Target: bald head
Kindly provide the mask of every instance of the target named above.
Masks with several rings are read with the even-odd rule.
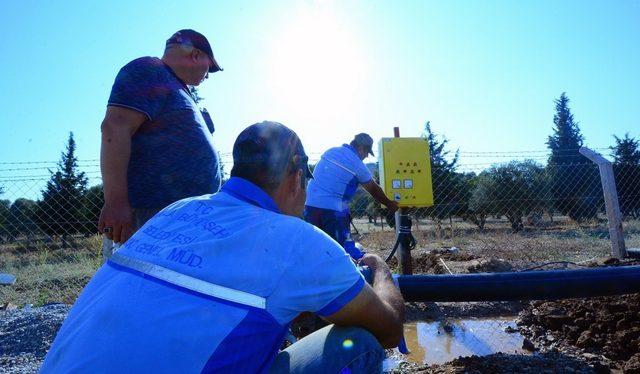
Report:
[[[205,52],[187,44],[179,44],[167,44],[163,55],[162,60],[166,64],[188,85],[196,86],[203,82],[208,76],[208,72],[212,63],[210,58]]]

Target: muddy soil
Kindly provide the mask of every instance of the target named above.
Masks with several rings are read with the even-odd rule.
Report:
[[[640,294],[620,296],[585,299],[564,300],[552,302],[532,302],[519,316],[518,323],[521,333],[531,341],[535,347],[543,351],[554,349],[588,358],[598,357],[603,365],[630,373],[640,373]]]
[[[640,373],[640,294],[605,298],[568,300],[550,302],[407,303],[406,321],[442,321],[451,318],[472,318],[518,316],[519,332],[526,338],[524,346],[532,355],[495,354],[488,356],[459,358],[442,365],[422,365],[403,361],[393,372],[398,373],[594,373],[618,372]],[[517,271],[540,264],[540,259],[555,257],[529,251],[524,247],[517,251],[500,250],[505,240],[495,245],[477,245],[461,248],[444,246],[418,249],[412,252],[414,274],[437,274]],[[35,372],[67,310],[61,311],[59,316],[40,315],[40,307],[27,312],[0,314],[0,370],[19,373]],[[291,333],[299,338],[324,325],[314,316],[309,315],[293,324]],[[611,261],[604,262],[600,257],[598,262],[576,250],[579,256],[561,258],[582,263],[581,266],[624,265]],[[390,249],[381,246],[372,251],[386,257]],[[390,262],[391,268],[397,270],[397,262],[394,257]],[[23,327],[29,327],[29,333],[23,333]],[[48,321],[45,327],[36,322]],[[21,344],[33,341],[34,346]],[[8,347],[19,349],[10,353]],[[532,253],[536,256],[523,256]]]
[[[391,373],[408,373],[459,374],[466,373],[470,374],[483,373],[529,373],[533,374],[544,373],[599,373],[600,370],[584,362],[558,352],[550,352],[546,353],[533,355],[513,355],[500,353],[482,357],[475,356],[459,358],[442,365],[421,366],[409,363],[403,363]]]
[[[413,270],[414,274],[440,274],[480,272],[497,272],[512,271],[514,267],[504,260],[492,259],[483,260],[472,254],[457,251],[453,252],[446,250],[435,250],[428,252],[419,252],[413,253],[412,260]],[[390,268],[394,271],[398,271],[398,264],[397,260],[394,256],[389,262]]]
[[[414,302],[409,302],[405,304],[406,309],[405,322],[424,321],[434,321],[443,320],[449,318],[481,318],[505,316],[515,316],[528,304],[517,301],[504,301],[502,302],[454,302],[448,303],[442,302],[436,303]]]
[[[403,362],[395,372],[459,373],[464,372],[589,372],[604,373],[611,372],[640,373],[640,294],[613,297],[565,300],[554,302],[488,302],[466,303],[407,303],[407,321],[445,320],[451,318],[506,316],[518,314],[519,331],[525,338],[524,348],[536,353],[532,356],[499,354],[483,357],[460,358],[444,365],[432,366]],[[518,271],[536,265],[522,261],[509,261],[492,257],[485,257],[446,248],[427,251],[413,251],[414,274],[434,274]],[[584,267],[638,265],[632,261],[621,262],[611,259],[601,258],[576,264],[559,263],[544,267],[539,270]],[[397,262],[393,258],[390,265],[397,268]]]

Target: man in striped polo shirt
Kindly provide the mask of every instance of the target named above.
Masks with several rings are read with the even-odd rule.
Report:
[[[349,204],[360,184],[378,202],[385,205],[393,214],[398,208],[398,202],[389,199],[381,188],[373,179],[370,171],[363,162],[368,155],[372,155],[373,140],[367,133],[361,133],[356,135],[350,143],[327,150],[321,157],[314,170],[314,177],[309,186],[304,214],[304,219],[322,230],[344,247],[350,232],[350,215]],[[356,260],[361,254],[353,248],[345,248]]]

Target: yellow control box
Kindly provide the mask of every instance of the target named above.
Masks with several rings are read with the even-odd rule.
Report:
[[[432,180],[428,140],[424,138],[382,138],[379,143],[379,165],[380,183],[388,198],[397,201],[401,207],[428,207],[434,204],[433,197]]]

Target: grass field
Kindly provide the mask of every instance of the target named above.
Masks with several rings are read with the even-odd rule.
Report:
[[[414,258],[428,251],[456,247],[463,253],[481,259],[495,258],[509,261],[516,269],[550,261],[588,262],[593,259],[600,260],[610,257],[610,245],[606,223],[601,222],[580,226],[559,218],[552,224],[539,228],[529,228],[514,234],[505,222],[497,220],[488,222],[485,231],[479,231],[472,225],[462,222],[445,223],[440,227],[429,221],[414,223],[413,233],[417,241],[417,247],[413,254]],[[55,302],[72,303],[101,264],[101,237],[96,235],[88,238],[77,238],[70,242],[69,248],[64,249],[52,242],[13,243],[0,245],[0,272],[15,274],[17,278],[16,285],[0,287],[0,304],[10,303],[21,306],[27,303],[38,305]],[[388,226],[383,230],[364,219],[356,219],[355,224],[361,234],[360,241],[367,250],[384,255],[388,254],[395,242],[395,233]],[[625,222],[625,234],[627,247],[640,247],[640,221]]]
[[[0,288],[0,303],[12,303],[20,306],[28,303],[39,305],[54,302],[73,303],[79,293],[101,264],[101,236],[96,236],[79,239],[70,242],[70,248],[64,249],[51,243],[35,242],[27,246],[23,244],[16,244],[2,245],[0,251],[0,271],[15,275],[17,280],[14,286],[5,286]]]

